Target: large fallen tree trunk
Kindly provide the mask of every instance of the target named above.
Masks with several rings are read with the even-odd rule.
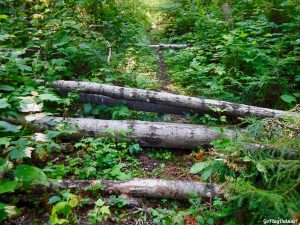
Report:
[[[103,192],[110,194],[118,194],[116,195],[124,194],[130,196],[136,197],[159,198],[182,199],[186,199],[190,198],[192,194],[204,197],[213,197],[221,194],[221,187],[216,184],[205,183],[199,182],[194,182],[175,180],[149,179],[134,179],[127,181],[119,181],[97,180],[70,180],[52,181],[50,188],[77,189],[85,189],[88,187],[95,187],[104,186]]]
[[[109,106],[125,105],[126,106],[130,109],[147,112],[152,112],[164,114],[169,114],[182,115],[185,113],[191,113],[191,111],[178,107],[168,106],[150,103],[138,101],[114,98],[102,95],[92,94],[83,93],[79,93],[79,98],[81,102],[86,103],[103,104]],[[66,95],[66,92],[62,91],[58,92],[62,95]]]
[[[156,122],[150,122],[131,120],[124,120],[120,121],[110,120],[104,120],[85,118],[72,118],[64,119],[61,117],[53,117],[40,115],[37,117],[31,115],[30,118],[30,126],[41,130],[50,128],[61,122],[64,122],[68,131],[67,137],[74,139],[87,136],[92,137],[105,137],[113,135],[117,140],[133,140],[143,146],[159,147],[181,149],[191,149],[196,148],[202,145],[206,145],[215,140],[222,138],[223,135],[229,138],[234,138],[237,136],[235,132],[231,130],[226,130],[222,131],[200,125]],[[12,119],[11,122],[17,123],[25,122]]]
[[[258,107],[241,104],[232,103],[224,101],[213,100],[209,99],[202,99],[194,97],[158,92],[144,90],[140,89],[128,88],[103,84],[94,83],[90,82],[68,81],[58,81],[51,83],[47,83],[46,86],[49,86],[59,90],[70,91],[76,91],[109,96],[115,98],[139,101],[151,103],[171,106],[184,108],[188,110],[194,110],[200,112],[210,112],[217,108],[224,110],[222,113],[235,116],[242,116],[253,115],[261,118],[268,117],[282,116],[286,115],[291,116],[299,115],[299,113],[288,112],[284,111]],[[39,80],[38,83],[42,84],[43,82]]]

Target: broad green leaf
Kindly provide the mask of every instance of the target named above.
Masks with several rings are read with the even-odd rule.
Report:
[[[69,215],[72,209],[70,205],[69,205],[67,201],[63,201],[56,203],[56,204],[53,209],[53,211],[54,209],[56,213],[59,214]]]
[[[286,95],[282,95],[281,98],[282,100],[288,103],[296,102],[296,98],[295,97],[291,95],[285,94]]]
[[[53,94],[40,94],[39,97],[40,100],[46,101],[50,101],[55,102],[60,101],[60,98],[59,98]]]
[[[19,138],[18,140],[14,141],[11,142],[11,144],[22,146],[26,146],[25,147],[29,144],[29,139],[27,138]]]
[[[197,215],[196,220],[200,225],[205,225],[205,221],[203,217],[202,216],[198,216]]]
[[[7,137],[1,137],[0,140],[0,145],[4,145],[7,146],[11,143],[10,142],[11,139]]]
[[[3,41],[10,38],[11,36],[7,34],[0,34],[0,41]]]
[[[58,217],[56,212],[53,208],[52,211],[52,212],[50,216],[50,220],[51,224],[58,224]]]
[[[131,174],[122,172],[118,173],[120,174],[117,174],[116,178],[119,180],[130,180],[132,178]]]
[[[102,206],[100,209],[101,214],[104,215],[110,215],[111,214],[109,208],[109,206]]]
[[[85,43],[81,43],[83,44],[79,44],[79,47],[83,49],[90,49],[90,45],[89,45]]]
[[[8,100],[7,98],[1,98],[0,101],[0,109],[4,109],[10,107],[10,103],[9,105]]]
[[[7,85],[0,85],[0,90],[5,91],[13,91],[16,89],[14,87]]]
[[[298,98],[300,97],[300,92],[297,92],[293,93],[294,96]]]
[[[19,131],[21,128],[21,126],[17,126],[9,123],[5,121],[0,121],[0,132],[11,132],[15,133],[19,132]]]
[[[59,196],[52,196],[48,201],[49,204],[53,204],[62,200],[61,199]]]
[[[31,153],[33,149],[33,148],[28,146],[29,142],[30,141],[26,138],[21,138],[16,141],[12,141],[11,144],[12,144],[9,148],[9,157],[12,159],[19,160],[19,161],[27,157],[31,157]]]
[[[210,164],[209,162],[200,162],[202,163],[197,163],[193,165],[189,172],[195,174],[200,172],[204,169],[208,167]]]
[[[69,37],[67,33],[64,31],[62,31],[58,33],[55,35],[55,39],[57,39],[52,41],[56,44],[53,44],[53,47],[56,48],[65,44],[69,41]]]
[[[214,222],[213,218],[209,217],[207,220],[207,224],[212,225],[214,224]]]
[[[5,173],[10,170],[13,166],[13,164],[7,160],[3,158],[0,157],[0,173],[4,174]]]
[[[8,18],[8,16],[3,14],[1,14],[0,17],[0,19],[4,19]]]
[[[69,200],[68,201],[69,205],[73,208],[77,206],[78,202],[78,197],[77,196],[73,194],[69,194],[68,197]]]
[[[84,104],[84,114],[88,114],[92,111],[93,107],[92,107],[91,103],[88,103]]]
[[[261,163],[257,163],[256,166],[256,167],[258,171],[263,173],[267,172],[267,171],[266,167],[262,164]]]
[[[205,169],[201,174],[201,178],[204,182],[205,181],[210,177],[212,173],[212,169]]]
[[[18,189],[22,185],[18,182],[5,179],[4,179],[0,181],[0,194],[6,193],[9,192],[14,192],[14,190]]]
[[[60,219],[59,218],[55,224],[69,224],[69,220],[61,218]]]
[[[142,151],[142,149],[139,144],[133,144],[133,145],[129,147],[129,152],[132,154],[138,153]]]
[[[29,185],[33,183],[39,184],[48,185],[49,183],[46,176],[42,170],[36,167],[28,165],[21,165],[17,166],[14,172],[14,175],[16,179],[23,181],[24,185]]]
[[[97,206],[99,206],[99,207],[104,205],[105,204],[103,200],[100,198],[95,202],[96,207]]]
[[[164,218],[163,221],[163,225],[174,225],[174,224],[171,218]]]
[[[33,69],[29,66],[22,64],[17,64],[18,68],[22,71],[26,71],[31,72],[32,70]]]
[[[15,148],[9,152],[9,155],[10,159],[14,160],[18,160],[19,161],[23,159],[23,158],[27,158],[28,156],[26,155],[25,148],[24,146],[23,146],[19,148]]]

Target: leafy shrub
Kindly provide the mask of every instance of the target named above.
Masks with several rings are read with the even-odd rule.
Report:
[[[223,187],[227,191],[224,207],[214,213],[215,219],[223,219],[237,221],[243,219],[250,224],[260,224],[265,219],[277,218],[290,219],[297,218],[300,206],[299,179],[300,165],[298,160],[300,155],[299,118],[288,118],[286,119],[267,119],[260,121],[256,121],[252,119],[246,121],[252,123],[238,139],[234,140],[222,140],[213,142],[214,148],[207,160],[201,163],[197,163],[192,167],[190,172],[195,173],[201,173],[201,179],[204,181],[209,179],[227,184]]]
[[[169,21],[164,31],[166,36],[174,36],[174,40],[179,42],[193,42],[193,47],[177,51],[170,51],[167,62],[173,81],[182,86],[187,87],[190,92],[202,96],[265,106],[286,108],[294,105],[299,97],[299,66],[299,36],[297,30],[299,26],[299,4],[295,1],[285,0],[287,1],[250,1],[232,1],[228,3],[221,1],[206,3],[197,0],[197,4],[192,4],[187,1],[176,1],[176,4],[170,4],[165,11],[165,20]]]

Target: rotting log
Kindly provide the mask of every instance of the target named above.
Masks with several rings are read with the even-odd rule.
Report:
[[[168,106],[150,103],[138,101],[114,98],[102,95],[92,94],[83,93],[79,93],[79,100],[84,103],[93,103],[99,105],[103,104],[109,106],[125,105],[126,106],[130,109],[140,111],[149,112],[153,112],[163,114],[168,114],[183,115],[186,113],[193,113],[189,110],[187,110],[183,108],[178,107]],[[62,96],[66,95],[66,92],[60,90],[59,94],[64,95]]]
[[[177,199],[182,200],[190,198],[192,194],[204,197],[212,197],[222,194],[221,186],[216,184],[210,183],[195,182],[176,180],[148,179],[132,179],[134,180],[122,181],[96,180],[67,180],[51,181],[50,188],[69,189],[85,189],[88,187],[105,187],[102,189],[98,189],[101,191],[110,194],[115,194],[119,195],[124,194],[130,196],[136,197],[155,198],[162,198]]]
[[[170,49],[179,49],[186,48],[192,46],[189,44],[154,44],[152,45],[147,45],[147,47],[152,48]]]
[[[194,110],[198,112],[204,112],[202,113],[213,112],[213,108],[218,108],[224,111],[223,114],[242,117],[252,115],[261,118],[267,117],[288,116],[295,116],[300,114],[298,113],[271,109],[253,106],[209,99],[205,99],[167,93],[150,91],[139,89],[129,88],[91,82],[69,81],[60,80],[52,83],[46,83],[45,85],[59,90],[70,91],[76,91],[103,95],[115,98],[139,101],[184,108],[187,110]],[[43,84],[43,81],[37,79],[37,83]]]
[[[124,198],[127,203],[132,206],[142,203],[140,198],[164,198],[182,200],[188,199],[193,195],[205,197],[223,196],[222,186],[217,184],[190,181],[174,180],[152,179],[135,179],[123,181],[113,180],[71,180],[67,179],[61,180],[55,180],[51,179],[48,187],[41,187],[39,185],[32,189],[31,200],[39,196],[35,195],[40,192],[43,193],[47,189],[51,191],[61,189],[81,190],[80,193],[93,189],[104,195],[112,195],[110,194],[118,195]],[[8,201],[12,194],[1,195],[1,200]],[[20,196],[22,201],[26,202],[27,199]]]
[[[174,123],[156,122],[150,122],[134,120],[105,120],[86,118],[69,118],[65,119],[61,117],[55,117],[40,115],[30,115],[30,126],[40,130],[55,128],[55,125],[61,122],[66,123],[70,131],[74,130],[73,133],[69,133],[66,135],[68,139],[74,139],[84,137],[105,137],[112,136],[118,140],[122,140],[129,141],[133,140],[143,146],[183,149],[192,149],[197,148],[202,145],[208,145],[211,141],[219,139],[225,136],[229,138],[236,138],[237,134],[232,130],[223,129],[223,133],[219,130],[200,125]],[[11,119],[10,122],[17,123],[25,122],[20,119],[19,120]],[[27,116],[27,121],[29,120]]]
[[[150,45],[144,44],[139,44],[136,46],[141,46],[146,47],[160,49],[179,49],[186,48],[191,46],[191,44],[148,44]]]

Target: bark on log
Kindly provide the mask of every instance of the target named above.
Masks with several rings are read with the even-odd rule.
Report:
[[[149,122],[133,120],[122,120],[118,121],[112,120],[104,120],[85,118],[72,118],[64,119],[60,117],[40,116],[36,118],[31,115],[31,122],[30,126],[41,130],[50,128],[56,124],[62,122],[69,124],[70,130],[74,128],[74,133],[70,134],[67,134],[68,138],[78,138],[87,136],[92,137],[104,137],[111,136],[111,130],[114,134],[114,137],[119,140],[126,140],[124,141],[134,140],[142,146],[160,147],[182,149],[192,149],[197,148],[202,145],[208,145],[211,141],[222,138],[222,134],[230,138],[236,138],[236,133],[231,130],[226,130],[222,133],[221,131],[201,125],[183,124],[156,122]],[[11,122],[18,123],[23,122],[12,119]]]
[[[64,80],[51,83],[47,83],[46,86],[49,86],[59,90],[72,91],[77,91],[95,94],[105,95],[111,97],[115,98],[131,100],[140,101],[151,103],[185,108],[188,110],[194,110],[200,112],[211,112],[213,108],[219,108],[226,111],[222,113],[234,116],[238,116],[243,117],[249,115],[253,115],[260,118],[268,117],[285,116],[294,116],[299,115],[299,113],[289,112],[259,107],[233,103],[222,101],[207,99],[203,99],[199,98],[160,92],[149,91],[140,89],[128,88],[103,84],[94,83],[90,82],[68,81],[62,81]],[[43,81],[39,80],[37,81],[39,84],[43,84]]]
[[[121,99],[113,98],[107,96],[101,95],[83,93],[79,93],[79,100],[84,103],[93,103],[98,105],[103,104],[109,106],[115,106],[123,104],[127,106],[130,109],[147,112],[153,112],[163,114],[168,114],[183,115],[186,113],[193,113],[189,110],[187,110],[183,108],[162,105],[150,103],[138,101]],[[66,91],[60,91],[59,94],[64,95],[66,95]]]
[[[164,49],[177,49],[186,48],[191,46],[191,44],[153,44],[147,45],[139,44],[136,46],[143,46],[151,48]]]
[[[190,45],[188,44],[159,44],[155,45],[155,44],[153,45],[148,45],[148,47],[153,48],[168,49],[178,49],[190,47]]]
[[[115,194],[119,195],[124,194],[130,196],[136,197],[155,198],[164,198],[177,199],[182,200],[190,198],[192,194],[204,197],[213,197],[217,195],[221,195],[221,187],[216,184],[175,180],[149,179],[134,179],[127,181],[119,181],[97,180],[70,180],[52,181],[50,187],[50,188],[69,189],[84,189],[87,187],[91,187],[104,186],[103,192],[111,194]]]

